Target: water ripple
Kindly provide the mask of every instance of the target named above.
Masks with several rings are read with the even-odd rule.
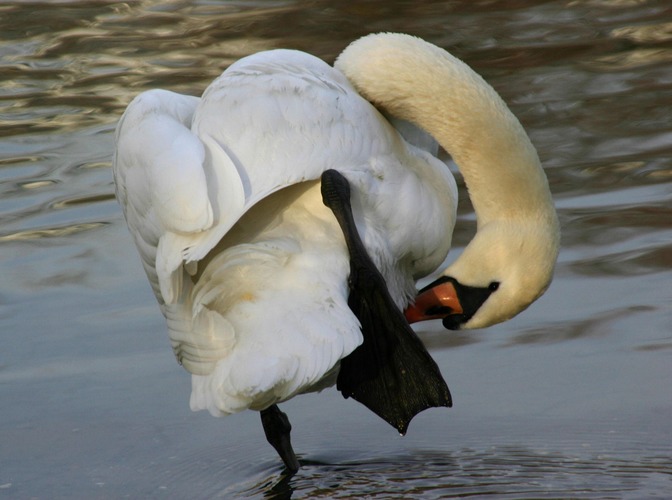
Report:
[[[375,460],[337,464],[310,462],[304,464],[300,472],[294,477],[281,476],[265,477],[253,484],[242,484],[225,492],[240,498],[296,499],[307,498],[412,498],[423,499],[478,497],[509,498],[638,498],[655,492],[672,483],[672,461],[669,457],[655,456],[632,461],[606,456],[580,458],[550,453],[541,453],[518,447],[494,447],[487,450],[466,449],[450,454],[420,452],[388,460]]]
[[[98,228],[103,226],[107,223],[101,222],[93,222],[89,223],[80,223],[59,227],[55,227],[40,229],[25,230],[0,234],[0,242],[19,241],[33,240],[42,238],[63,237]]]

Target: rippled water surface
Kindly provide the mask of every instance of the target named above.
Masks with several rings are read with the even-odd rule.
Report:
[[[672,6],[668,0],[476,1],[330,2],[326,1],[190,2],[2,2],[0,8],[0,498],[446,498],[462,496],[505,498],[669,498],[672,493]],[[128,102],[142,90],[159,87],[196,95],[233,60],[259,50],[285,46],[309,51],[330,62],[352,40],[367,32],[406,31],[443,46],[473,66],[502,94],[528,130],[546,167],[563,226],[563,245],[555,281],[543,298],[515,320],[482,331],[449,333],[430,323],[420,330],[452,389],[455,408],[426,411],[416,418],[404,438],[364,408],[331,390],[298,398],[282,406],[294,423],[293,441],[305,467],[293,478],[283,477],[276,455],[264,439],[258,415],[251,412],[220,419],[188,411],[189,377],[173,360],[162,320],[115,201],[110,167],[115,124]],[[473,215],[464,191],[455,254],[473,234]]]

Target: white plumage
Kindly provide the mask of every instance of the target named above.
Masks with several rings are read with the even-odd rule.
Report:
[[[193,375],[191,406],[221,416],[246,409],[261,410],[297,394],[333,385],[340,361],[362,342],[359,321],[347,306],[349,258],[342,233],[331,211],[322,204],[319,181],[324,170],[337,169],[350,183],[355,221],[369,254],[385,278],[393,300],[402,309],[414,300],[416,280],[436,270],[449,252],[457,202],[456,184],[446,165],[436,158],[436,142],[409,121],[427,129],[453,156],[467,182],[479,221],[477,237],[447,273],[468,286],[485,286],[495,280],[502,285],[464,326],[484,326],[515,315],[543,292],[550,281],[558,245],[557,221],[544,175],[535,152],[521,126],[494,91],[467,66],[440,49],[407,35],[372,35],[354,43],[340,56],[335,68],[308,54],[283,49],[259,53],[234,62],[198,99],[160,90],[142,93],[130,104],[118,126],[114,172],[118,197],[151,284],[167,320],[171,343],[178,359]],[[384,117],[367,99],[404,122]]]

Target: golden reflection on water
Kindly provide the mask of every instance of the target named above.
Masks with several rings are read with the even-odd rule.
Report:
[[[672,22],[667,22],[651,24],[643,26],[630,26],[613,29],[610,35],[616,38],[622,38],[631,40],[638,43],[655,43],[668,41],[672,40]]]
[[[85,231],[89,231],[100,227],[104,225],[104,223],[84,223],[80,224],[74,224],[69,226],[41,229],[19,231],[12,233],[0,235],[0,242],[19,241],[32,240],[41,238],[60,237],[68,236]]]
[[[640,49],[623,54],[619,54],[604,56],[597,58],[591,63],[595,65],[595,68],[604,71],[626,70],[633,69],[646,65],[663,64],[672,62],[672,49],[652,49]]]

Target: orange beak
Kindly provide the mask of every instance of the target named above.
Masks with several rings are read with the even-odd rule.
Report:
[[[406,319],[410,323],[435,319],[441,319],[450,314],[462,314],[463,310],[453,283],[449,282],[444,282],[432,287],[421,293],[416,298],[415,303],[409,306],[404,312]]]

